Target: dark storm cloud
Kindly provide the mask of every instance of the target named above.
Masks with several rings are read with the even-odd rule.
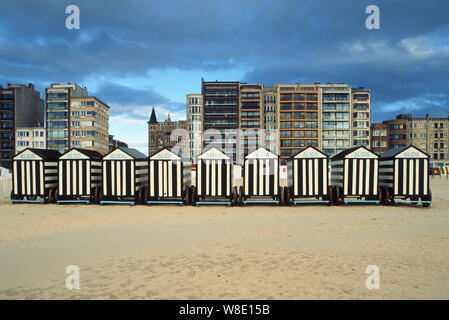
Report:
[[[139,120],[149,120],[150,113],[152,108],[155,107],[158,111],[162,110],[166,113],[174,114],[185,109],[184,105],[179,103],[173,102],[161,95],[155,92],[151,89],[138,89],[114,83],[106,82],[102,82],[101,86],[98,89],[89,91],[90,95],[93,95],[112,107],[110,110],[110,116],[122,115],[126,115],[131,118]]]
[[[449,2],[445,0],[423,1],[352,0],[276,1],[255,0],[199,1],[69,1],[51,0],[29,1],[17,0],[3,3],[0,13],[0,82],[36,82],[42,88],[53,82],[79,82],[102,76],[115,79],[116,84],[123,77],[146,76],[149,70],[179,69],[184,70],[203,70],[206,78],[209,70],[235,68],[247,71],[243,80],[268,84],[279,82],[346,82],[354,86],[365,86],[373,91],[373,118],[377,120],[383,115],[410,110],[421,114],[431,108],[442,113],[449,112],[448,100],[449,88]],[[127,106],[159,104],[171,110],[185,107],[170,102],[169,97],[163,97],[150,90],[138,90],[106,83],[94,93],[107,102]],[[81,29],[76,31],[65,30],[65,7],[70,4],[78,5],[81,12]],[[381,11],[381,29],[369,31],[365,27],[365,7],[370,4],[377,4]]]

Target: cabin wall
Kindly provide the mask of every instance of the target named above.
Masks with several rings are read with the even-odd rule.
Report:
[[[104,160],[102,165],[103,167],[103,196],[122,197],[134,197],[136,194],[136,164],[134,160]],[[142,162],[146,163],[145,161]]]
[[[206,196],[227,197],[231,195],[232,181],[232,167],[229,160],[211,160],[199,159],[197,166],[197,190],[198,196]]]
[[[292,181],[293,193],[294,197],[308,197],[328,195],[328,176],[327,172],[328,168],[328,159],[324,158],[319,158],[309,159],[305,158],[303,159],[293,159],[292,164],[292,169],[291,169],[293,177]]]
[[[244,192],[245,196],[274,196],[279,194],[279,159],[246,159],[244,165]]]
[[[49,188],[57,187],[58,177],[58,167],[56,161],[28,160],[13,160],[13,172],[12,176],[13,182],[12,184],[13,188],[13,194],[16,195],[43,196],[47,194]]]
[[[90,196],[92,187],[93,188],[102,186],[102,173],[101,162],[99,161],[84,159],[73,159],[68,160],[64,159],[58,162],[58,172],[59,176],[58,183],[58,194],[61,196]]]
[[[344,190],[343,188],[344,195],[353,196],[363,196],[378,195],[378,159],[366,159],[348,158],[344,160]]]
[[[381,160],[379,166],[380,175],[379,184],[384,187],[392,188],[394,196],[403,196],[424,195],[428,195],[429,180],[428,167],[429,159],[419,158],[412,159],[410,158],[395,158],[397,159]]]
[[[150,198],[181,198],[183,191],[183,183],[179,183],[184,180],[183,170],[184,172],[183,163],[179,160],[175,161],[169,160],[149,160],[149,194]]]

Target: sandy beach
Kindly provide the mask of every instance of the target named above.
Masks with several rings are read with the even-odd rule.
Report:
[[[240,207],[142,206],[48,205],[11,205],[6,194],[2,196],[0,206],[0,299],[449,299],[449,179],[436,179],[431,181],[434,200],[430,209],[419,206],[371,206],[365,205],[330,207],[324,206],[274,207],[267,206]],[[65,272],[67,265],[77,265],[80,270],[80,290],[68,290],[65,285],[67,276]],[[367,265],[376,265],[380,270],[380,290],[368,290],[365,285]]]

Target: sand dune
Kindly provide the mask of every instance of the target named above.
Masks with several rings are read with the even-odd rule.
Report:
[[[432,180],[434,200],[431,208],[404,206],[393,207],[373,206],[330,207],[322,206],[288,207],[273,207],[263,206],[240,208],[215,207],[141,206],[27,205],[10,205],[5,196],[0,206],[0,298],[7,299],[269,299],[449,299],[449,180]],[[365,286],[365,270],[368,265],[378,265],[381,275],[380,290],[368,290]],[[80,267],[80,290],[68,290],[65,286],[65,267],[73,264]]]

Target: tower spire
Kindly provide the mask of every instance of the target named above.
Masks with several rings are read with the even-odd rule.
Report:
[[[154,107],[153,107],[151,115],[149,122],[151,124],[157,124],[157,120]]]

